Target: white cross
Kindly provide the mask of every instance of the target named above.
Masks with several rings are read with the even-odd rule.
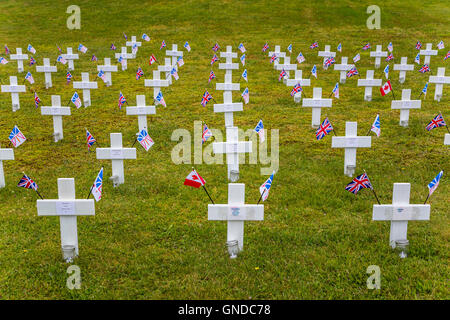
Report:
[[[93,89],[97,89],[98,87],[98,83],[94,81],[90,82],[89,79],[89,73],[81,73],[82,79],[82,81],[74,81],[73,84],[73,88],[76,89],[82,89],[83,91],[83,102],[86,108],[87,107],[91,105],[90,90]]]
[[[52,107],[44,106],[41,107],[41,115],[49,115],[53,116],[53,123],[54,131],[53,135],[54,137],[54,141],[57,142],[63,139],[63,127],[62,116],[67,116],[71,115],[71,111],[70,107],[66,106],[61,106],[61,97],[58,95],[52,95]]]
[[[331,57],[335,57],[336,56],[336,52],[331,52],[330,49],[330,45],[325,45],[324,51],[319,51],[318,54],[319,57],[323,57],[323,59],[324,63],[326,59]]]
[[[420,50],[419,52],[421,56],[425,56],[424,60],[424,64],[426,64],[430,65],[430,58],[432,55],[434,56],[438,54],[438,50],[433,50],[432,47],[432,43],[427,43],[426,45],[426,49],[424,50]]]
[[[20,73],[24,71],[23,62],[24,60],[28,60],[28,55],[26,54],[22,54],[22,48],[16,48],[16,54],[11,54],[10,57],[11,60],[17,60],[18,68],[18,72]]]
[[[131,41],[127,41],[126,44],[127,48],[129,45],[129,47],[133,47],[135,44],[138,48],[139,47],[143,44],[139,41],[136,41],[136,36],[132,36],[131,39]],[[136,54],[133,54],[133,58],[136,58]]]
[[[129,115],[137,115],[138,117],[139,132],[140,132],[144,129],[148,131],[147,120],[147,115],[154,114],[156,114],[155,106],[146,106],[145,103],[145,95],[137,95],[136,97],[137,105],[135,106],[130,106],[126,107],[126,114]]]
[[[0,146],[0,188],[6,187],[5,186],[5,179],[3,165],[3,161],[8,160],[14,160],[14,151],[13,149],[9,149],[3,148],[3,150]]]
[[[79,55],[76,53],[74,54],[72,49],[71,47],[67,47],[67,53],[62,55],[63,58],[68,61],[68,70],[70,71],[74,70],[74,60],[78,60],[79,59]]]
[[[17,77],[15,76],[10,76],[10,85],[1,85],[1,91],[3,92],[7,92],[11,93],[12,105],[12,111],[14,112],[20,109],[20,105],[19,94],[20,92],[24,92],[27,90],[26,89],[25,85],[18,85],[17,82]]]
[[[42,66],[36,66],[36,72],[44,72],[45,76],[45,81],[46,89],[51,88],[52,86],[52,74],[53,72],[57,72],[57,67],[55,66],[50,66],[50,60],[49,58],[45,58],[43,59],[44,65]]]
[[[340,83],[345,83],[347,76],[346,78],[347,71],[351,69],[351,68],[355,66],[352,64],[347,64],[348,58],[349,57],[342,57],[341,60],[341,64],[334,64],[334,70],[340,71]]]
[[[439,69],[438,67],[437,75],[435,76],[430,76],[429,79],[429,83],[434,83],[436,84],[435,89],[435,93],[434,100],[438,101],[439,102],[442,97],[443,85],[446,84],[450,84],[450,76],[445,76],[445,67],[440,67]]]
[[[178,66],[177,61],[178,57],[183,56],[183,52],[177,50],[177,44],[173,44],[172,46],[172,50],[166,50],[166,55],[172,57],[172,66],[176,68],[177,72],[178,70]]]
[[[245,184],[237,183],[228,183],[228,204],[208,204],[208,220],[223,220],[227,221],[227,241],[238,240],[239,251],[243,251],[244,237],[244,221],[260,221],[264,220],[264,205],[245,204]]]
[[[402,92],[402,100],[392,100],[391,105],[391,109],[400,109],[400,125],[404,127],[408,126],[409,117],[409,113],[410,109],[420,109],[421,107],[421,100],[410,100],[411,93],[411,89],[403,89]]]
[[[412,64],[407,64],[407,57],[402,57],[401,59],[401,63],[399,64],[394,64],[393,70],[396,71],[400,71],[399,74],[399,81],[400,83],[404,83],[406,76],[406,71],[413,71],[414,69],[414,65]]]
[[[367,70],[366,75],[366,79],[358,79],[357,86],[361,86],[365,87],[365,91],[364,100],[369,101],[371,101],[372,97],[372,87],[380,87],[382,84],[382,79],[374,79],[374,70]]]
[[[95,206],[94,199],[76,199],[75,194],[75,185],[74,178],[58,178],[58,199],[47,200],[37,200],[37,208],[38,216],[59,216],[60,218],[61,246],[71,245],[75,247],[75,256],[78,256],[78,251],[77,216],[95,215]]]
[[[97,71],[103,71],[106,77],[106,86],[111,86],[112,84],[111,72],[116,72],[118,71],[118,67],[115,65],[111,65],[111,62],[110,58],[104,58],[104,65],[98,65],[97,67]]]
[[[391,221],[390,238],[390,246],[395,249],[397,240],[407,240],[407,226],[409,220],[430,220],[430,204],[410,204],[410,190],[411,188],[410,183],[394,183],[392,204],[386,205],[373,205],[373,221]]]
[[[230,172],[232,171],[239,172],[239,153],[252,153],[252,141],[238,141],[238,127],[226,127],[226,132],[227,142],[217,142],[213,143],[213,153],[218,154],[226,154],[228,170],[228,178],[230,178]]]
[[[127,53],[127,47],[122,47],[121,49],[121,53],[115,53],[115,56],[118,60],[121,56],[123,60],[121,63],[122,67],[122,71],[128,70],[127,69],[127,60],[129,59],[133,59],[134,57],[134,55],[130,53]]]
[[[299,84],[303,87],[302,88],[305,86],[310,86],[310,79],[307,78],[303,79],[302,76],[302,70],[295,70],[295,78],[293,79],[286,79],[286,85],[292,87],[293,87],[298,84]],[[301,101],[302,92],[299,92],[294,94],[294,100],[297,104],[298,103]]]
[[[112,177],[109,178],[113,181],[113,186],[116,187],[119,185],[124,183],[124,166],[123,161],[129,159],[136,159],[136,148],[122,148],[122,133],[110,133],[111,144],[111,148],[97,148],[96,153],[97,159],[106,160],[112,160]]]
[[[446,133],[448,134],[445,134],[444,143],[444,145],[450,145],[450,134]]]
[[[357,136],[357,122],[346,122],[345,136],[332,136],[332,148],[345,148],[344,169],[344,174],[351,177],[353,176],[356,166],[356,156],[357,148],[371,148],[371,136]]]
[[[312,127],[315,128],[319,127],[319,126],[321,122],[321,108],[326,107],[332,108],[332,99],[323,99],[322,96],[322,88],[313,88],[313,98],[303,98],[302,103],[302,107],[311,107],[312,109]]]
[[[159,65],[158,67],[158,71],[163,72],[165,72],[166,79],[169,83],[170,86],[172,83],[172,77],[171,72],[173,68],[172,63],[170,58],[165,58],[165,61],[164,59],[165,64],[163,65]]]
[[[161,80],[160,77],[160,71],[156,70],[154,70],[153,73],[153,79],[145,79],[144,84],[144,86],[149,87],[153,87],[154,89],[154,93],[153,97],[155,100],[157,96],[160,91],[161,87],[168,87],[169,85],[169,81],[167,80]]]
[[[280,50],[280,46],[278,45],[275,46],[275,51],[270,51],[268,54],[269,57],[272,57],[273,53],[274,54],[279,58],[274,61],[274,67],[276,70],[276,67],[279,63],[279,59],[282,58],[286,58],[286,52],[281,52]]]
[[[375,68],[379,68],[380,67],[381,57],[387,57],[387,51],[382,51],[382,45],[377,45],[376,47],[376,51],[371,51],[370,53],[370,57],[375,57]]]
[[[289,57],[285,57],[284,62],[283,64],[278,64],[276,68],[276,70],[280,71],[284,69],[286,73],[286,75],[283,79],[283,82],[286,83],[286,81],[289,77],[290,73],[290,71],[295,71],[297,68],[297,64],[291,64],[290,61],[290,57],[288,56]]]

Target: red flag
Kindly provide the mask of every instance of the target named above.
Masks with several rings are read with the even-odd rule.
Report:
[[[152,65],[155,61],[156,63],[156,59],[154,55],[152,53],[152,55],[149,60],[149,65]]]
[[[390,92],[392,91],[392,87],[390,81],[388,80],[380,89],[381,95],[384,96]]]
[[[194,168],[186,178],[184,182],[184,185],[191,186],[195,188],[198,188],[205,185],[205,180],[197,173],[195,169]]]

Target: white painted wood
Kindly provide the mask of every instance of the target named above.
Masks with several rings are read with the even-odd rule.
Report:
[[[152,106],[146,106],[145,101],[145,95],[137,95],[136,98],[137,103],[136,106],[130,106],[126,107],[126,113],[127,115],[131,115],[138,116],[138,120],[139,132],[141,132],[144,128],[148,133],[147,116],[147,115],[156,114],[156,110],[155,106],[151,105]]]
[[[73,178],[58,178],[58,199],[52,200],[37,200],[37,208],[38,216],[60,216],[61,246],[70,245],[75,246],[75,253],[77,257],[79,253],[77,227],[77,216],[95,215],[95,206],[94,199],[85,200],[87,199],[75,199],[75,183]]]
[[[62,57],[66,60],[68,61],[68,69],[69,71],[73,71],[74,69],[74,60],[78,60],[79,59],[79,55],[77,53],[73,53],[73,49],[71,47],[67,47],[66,54],[62,54]]]
[[[91,82],[89,79],[89,73],[81,73],[82,79],[82,81],[74,81],[73,84],[73,88],[76,89],[82,89],[83,91],[83,102],[86,108],[87,107],[91,105],[90,90],[99,88],[98,87],[98,83],[94,81]]]
[[[440,67],[439,69],[438,67],[437,75],[435,76],[430,76],[429,79],[429,83],[433,83],[437,85],[435,87],[435,91],[434,100],[435,100],[439,102],[442,97],[443,88],[444,84],[450,84],[450,76],[445,76],[445,67]]]
[[[58,95],[52,95],[51,99],[52,99],[52,107],[44,106],[41,107],[41,115],[48,115],[53,116],[53,123],[54,131],[53,135],[54,137],[54,141],[57,142],[63,139],[63,127],[62,116],[67,116],[71,115],[71,111],[70,107],[66,106],[61,106],[61,97]]]
[[[244,242],[244,221],[260,221],[264,220],[264,205],[255,205],[245,204],[245,184],[237,183],[228,183],[228,204],[208,204],[208,220],[223,220],[227,221],[227,241],[237,240],[238,242],[239,250],[242,251]]]
[[[381,58],[383,57],[387,57],[388,54],[387,51],[382,51],[382,45],[377,45],[375,51],[371,51],[370,53],[370,57],[374,57],[375,59],[375,68],[379,68],[380,66]]]
[[[19,93],[27,91],[25,85],[18,85],[17,82],[17,77],[15,76],[10,76],[10,84],[8,85],[1,85],[1,92],[11,93],[12,107],[12,111],[14,112],[20,109],[20,106]]]
[[[165,58],[165,64],[163,65],[159,65],[158,67],[158,71],[163,72],[165,73],[166,79],[171,86],[172,82],[172,78],[171,71],[173,68],[171,58]]]
[[[396,246],[395,241],[400,240],[407,240],[407,226],[409,220],[430,220],[430,204],[410,204],[410,191],[411,187],[409,183],[394,183],[392,205],[373,205],[373,221],[391,221],[390,238],[390,244],[393,249]]]
[[[409,113],[410,109],[420,109],[421,107],[421,100],[412,100],[410,99],[411,93],[411,89],[403,89],[402,92],[402,99],[400,100],[392,100],[391,105],[391,109],[400,109],[400,125],[404,127],[408,127],[409,117]]]
[[[280,50],[280,46],[278,45],[276,45],[274,51],[269,51],[268,56],[271,57],[275,53],[278,58],[278,59],[274,61],[273,66],[274,64],[274,69],[276,69],[278,64],[281,62],[281,58],[286,58],[286,52],[281,52]]]
[[[127,53],[127,48],[129,47],[121,47],[121,52],[119,53],[115,53],[116,60],[117,58],[118,60],[121,56],[123,60],[122,64],[121,62],[122,70],[123,71],[127,70],[127,60],[129,59],[133,59],[134,57],[135,56],[131,53]]]
[[[336,52],[334,52],[330,51],[330,45],[325,45],[324,51],[319,51],[318,54],[319,57],[323,57],[323,61],[324,63],[326,59],[331,57],[335,57],[336,56]]]
[[[382,79],[374,79],[374,70],[367,70],[366,73],[366,79],[358,79],[358,81],[357,86],[361,86],[365,87],[365,91],[364,100],[369,101],[371,101],[372,97],[372,88],[375,87],[381,87],[382,83]]]
[[[424,60],[424,64],[426,64],[430,65],[430,58],[431,56],[435,56],[438,54],[438,50],[433,50],[432,47],[432,43],[427,43],[426,45],[426,49],[421,50],[419,51],[420,55],[425,57]]]
[[[444,143],[444,145],[450,145],[450,134],[446,133],[448,134],[445,134]]]
[[[126,44],[127,47],[131,47],[131,50],[135,44],[137,47],[141,47],[142,45],[142,44],[139,40],[138,42],[136,36],[132,36],[131,39],[131,41],[127,41]],[[133,54],[132,52],[133,59],[136,58],[136,54]]]
[[[51,88],[52,86],[52,73],[57,72],[57,67],[55,66],[51,66],[50,63],[50,59],[48,58],[44,58],[43,61],[43,66],[36,66],[36,72],[43,72],[45,75],[45,81],[46,89]]]
[[[342,57],[341,60],[341,64],[334,64],[334,70],[339,71],[340,71],[340,83],[345,83],[347,76],[346,78],[347,71],[351,69],[351,68],[355,66],[352,64],[347,64],[348,60],[348,57]]]
[[[105,58],[104,61],[104,65],[98,65],[97,67],[97,71],[102,71],[105,73],[106,79],[106,86],[110,86],[112,85],[112,81],[111,72],[116,72],[118,71],[118,67],[115,65],[111,65],[111,59],[109,58]]]
[[[303,87],[308,86],[310,86],[310,79],[306,78],[302,78],[302,70],[295,70],[295,75],[294,79],[286,79],[285,84],[289,87],[293,87],[298,84],[299,84]],[[296,103],[300,103],[302,94],[301,92],[294,94],[294,100]]]
[[[106,160],[112,160],[112,177],[109,179],[113,180],[113,186],[116,187],[119,185],[124,183],[124,160],[132,159],[136,159],[136,148],[122,148],[122,133],[110,133],[111,144],[111,148],[96,148],[97,159]]]
[[[414,65],[412,64],[407,64],[407,57],[402,57],[401,59],[401,63],[399,64],[394,64],[393,70],[395,71],[399,71],[399,81],[400,83],[404,83],[406,76],[406,72],[409,71],[413,71],[414,69]]]
[[[178,70],[178,65],[177,61],[178,57],[183,56],[183,51],[178,51],[177,46],[177,44],[172,44],[172,50],[166,50],[166,56],[167,56],[171,57],[172,61],[172,66],[176,68],[177,72]]]
[[[3,166],[3,161],[12,160],[14,160],[14,150],[10,148],[4,148],[2,149],[0,145],[0,188],[6,187],[5,186],[5,178]]]
[[[153,99],[156,99],[157,95],[161,91],[161,87],[168,87],[169,85],[169,81],[167,80],[161,80],[160,75],[160,71],[158,70],[154,70],[153,73],[153,79],[145,79],[144,84],[144,86],[149,87],[153,87],[154,91]]]
[[[28,55],[22,53],[22,48],[16,48],[16,54],[10,54],[10,59],[12,60],[16,60],[17,62],[18,68],[18,72],[21,73],[24,71],[23,62],[23,61],[28,60]]]
[[[344,169],[344,174],[351,177],[353,176],[356,166],[356,156],[357,148],[371,148],[371,136],[357,136],[357,122],[346,122],[345,136],[332,136],[332,148],[345,148]]]
[[[332,106],[332,99],[322,98],[322,88],[313,88],[313,98],[303,98],[302,103],[302,107],[311,107],[312,109],[312,127],[315,128],[319,127],[319,126],[321,122],[321,109],[324,108],[331,108]]]

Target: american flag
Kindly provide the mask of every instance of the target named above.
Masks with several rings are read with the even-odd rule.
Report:
[[[32,189],[36,191],[38,189],[38,185],[30,178],[26,175],[24,174],[20,181],[19,182],[17,186],[20,187],[26,188],[28,189]]]
[[[118,105],[121,110],[122,105],[127,102],[126,101],[126,100],[123,94],[122,93],[121,91],[119,95]]]
[[[297,57],[298,64],[299,62],[300,64],[305,61],[305,59],[302,53],[301,51]]]
[[[426,95],[427,94],[427,90],[428,84],[427,82],[422,90],[422,94]]]
[[[33,84],[34,83],[34,79],[31,73],[29,72],[28,72],[25,77],[25,79],[29,81],[30,84]]]
[[[437,45],[437,47],[439,50],[444,48],[444,42],[441,40]]]
[[[216,52],[220,49],[220,47],[217,42],[212,48],[213,51]]]
[[[376,133],[377,137],[379,137],[381,133],[381,129],[380,122],[379,114],[378,113],[371,127],[370,131]]]
[[[366,50],[370,48],[371,48],[370,43],[367,43],[366,45],[362,47],[362,50]]]
[[[162,106],[166,107],[166,105],[165,101],[163,97],[163,95],[161,91],[160,90],[157,96],[156,95],[155,101],[159,104],[164,105]]]
[[[89,150],[92,145],[96,142],[96,140],[86,128],[86,139],[87,139],[86,141],[88,149]]]
[[[314,43],[310,45],[310,49],[313,49],[318,47],[318,42],[314,42]]]
[[[245,62],[246,56],[244,53],[240,58],[240,60],[243,66],[245,66]]]
[[[423,45],[419,42],[421,41],[417,41],[415,48],[418,50],[420,50],[422,46]]]
[[[387,47],[387,50],[390,52],[394,51],[393,50],[393,46],[392,42],[390,42]]]
[[[7,45],[5,45],[5,54],[10,54],[10,51]]]
[[[219,59],[216,54],[214,54],[211,60],[211,65],[215,64],[213,63],[215,62],[219,60]]]
[[[450,58],[450,52],[449,50],[444,58],[445,61],[447,59]]]
[[[166,44],[164,40],[163,40],[161,44],[160,50],[165,47],[166,47]]]
[[[112,50],[116,50],[116,46],[113,44],[112,43],[110,49]]]
[[[303,91],[302,87],[300,83],[298,83],[295,85],[294,86],[290,94],[292,96],[293,96],[298,93]]]
[[[143,70],[141,70],[143,69],[139,67],[136,73],[136,80],[139,80],[144,74]]]
[[[264,122],[260,119],[256,126],[254,130],[259,136],[260,143],[261,143],[265,141],[265,133],[263,123]]]
[[[66,76],[67,82],[67,84],[70,83],[70,82],[72,78],[72,76],[70,72],[67,72]]]
[[[1,57],[0,58],[0,64],[7,64],[8,62],[5,58]]]
[[[209,77],[208,83],[209,82],[210,83],[212,79],[216,78],[216,77],[215,73],[211,70]]]
[[[202,144],[203,144],[212,136],[212,132],[211,131],[207,126],[205,123],[202,133]]]
[[[173,76],[175,80],[178,80],[179,78],[176,68],[174,67],[171,71],[171,75]]]
[[[247,103],[248,105],[249,99],[249,92],[248,87],[246,87],[241,95],[246,105]]]
[[[430,70],[430,69],[428,65],[429,64],[424,64],[426,65],[423,65],[419,71],[419,72],[423,73],[431,71]]]
[[[23,133],[20,130],[16,124],[9,135],[9,139],[14,147],[16,148],[26,141],[27,140]]]
[[[443,171],[440,171],[436,177],[428,184],[429,193],[429,197],[435,191],[439,184],[439,182],[441,178],[443,175]]]
[[[137,138],[137,140],[147,152],[151,148],[154,143],[154,142],[150,136],[149,136],[147,131],[145,130],[147,129],[142,129],[144,130],[141,130]]]
[[[274,53],[273,53],[270,59],[270,63],[272,63],[278,59],[277,55]]]
[[[268,42],[267,44],[266,42],[262,49],[262,52],[264,52],[268,50],[269,48]]]
[[[360,189],[364,188],[368,188],[373,189],[373,188],[369,179],[366,173],[364,173],[354,178],[345,188],[348,191],[355,194],[356,195]]]
[[[317,69],[316,65],[314,65],[311,71],[311,73],[317,80]]]
[[[178,66],[180,67],[184,65],[184,61],[182,56],[179,56],[177,59]]]
[[[248,78],[247,75],[248,77],[247,70],[245,69],[242,74],[242,78],[247,82],[248,82]]]
[[[352,77],[353,75],[357,75],[359,74],[356,68],[357,67],[353,67],[348,71],[346,76],[348,77]]]
[[[67,62],[67,61],[61,54],[59,57],[58,55],[57,62],[63,63],[61,64],[65,65]]]
[[[342,50],[342,46],[340,42],[339,45],[337,47],[337,51],[341,52]]]
[[[441,113],[438,114],[438,115],[434,117],[431,121],[426,127],[427,130],[429,131],[435,128],[446,126],[447,126]]]
[[[78,108],[80,108],[82,104],[81,100],[77,92],[75,92],[71,99],[71,102],[75,104],[74,105]]]
[[[316,138],[317,140],[321,140],[323,138],[333,130],[333,128],[328,118],[326,117],[322,123],[320,125],[316,132]]]
[[[386,62],[390,61],[394,59],[392,52],[391,54],[389,54],[387,58],[386,57],[385,61],[388,61]]]
[[[332,93],[333,93],[335,97],[339,99],[339,83],[336,83],[336,84],[333,90],[332,89]]]
[[[201,105],[204,107],[206,107],[207,103],[213,98],[209,93],[207,89],[202,97]]]
[[[283,79],[287,74],[285,70],[283,68],[281,72],[279,75],[278,81],[279,80],[280,82],[282,78]]]
[[[187,51],[190,52],[191,50],[191,48],[188,42],[187,41],[184,45],[184,49],[185,47]]]
[[[148,42],[150,41],[150,37],[146,34],[145,33],[142,35],[142,39]]]
[[[36,92],[34,93],[35,107],[36,108],[40,107],[39,106],[39,104],[41,101]]]
[[[83,52],[81,53],[86,53],[88,49],[88,48],[81,44],[79,44],[78,49],[78,51]]]
[[[100,77],[106,84],[107,79],[106,81],[106,76],[103,70],[100,70],[98,74],[99,79]]]
[[[360,59],[360,55],[358,52],[358,55],[357,53],[353,59],[354,63],[358,62]]]
[[[260,192],[262,201],[264,201],[268,198],[270,189],[272,184],[275,172],[273,172],[269,178],[260,186]]]
[[[152,54],[149,60],[149,65],[151,65],[156,62],[156,56],[155,58],[154,54]]]
[[[30,43],[27,48],[27,50],[33,54],[37,53],[36,52],[36,51],[32,45]]]
[[[30,57],[30,61],[29,64],[30,66],[36,64],[36,60],[32,57]]]
[[[420,53],[418,53],[415,58],[414,62],[417,62],[415,63],[420,64]]]
[[[292,44],[290,44],[287,48],[287,49],[291,54],[292,52]]]
[[[246,50],[243,44],[244,43],[240,43],[238,47],[238,48],[242,53],[246,52]]]
[[[101,199],[102,195],[103,176],[103,167],[102,167],[97,176],[93,185],[92,184],[92,189],[91,191],[94,198],[97,202]]]
[[[91,59],[91,61],[98,61],[98,59],[94,54]]]

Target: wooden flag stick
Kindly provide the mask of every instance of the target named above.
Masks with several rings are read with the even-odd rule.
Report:
[[[202,186],[204,190],[208,196],[212,203],[213,204],[215,204],[213,200],[207,190],[205,186],[204,185]]]
[[[428,200],[430,196],[430,193],[428,193],[427,197],[424,203],[425,205]]]
[[[266,190],[265,188],[262,194],[261,192],[261,195],[257,203],[258,206]]]
[[[373,187],[373,186],[369,189],[371,189],[379,205],[381,205],[381,204]],[[368,176],[366,172],[365,169],[363,169],[366,174],[367,178]],[[372,185],[371,182],[370,184]],[[370,182],[370,179],[369,180]]]
[[[89,199],[93,189],[93,184],[90,189],[89,194],[88,193],[87,199]]]

